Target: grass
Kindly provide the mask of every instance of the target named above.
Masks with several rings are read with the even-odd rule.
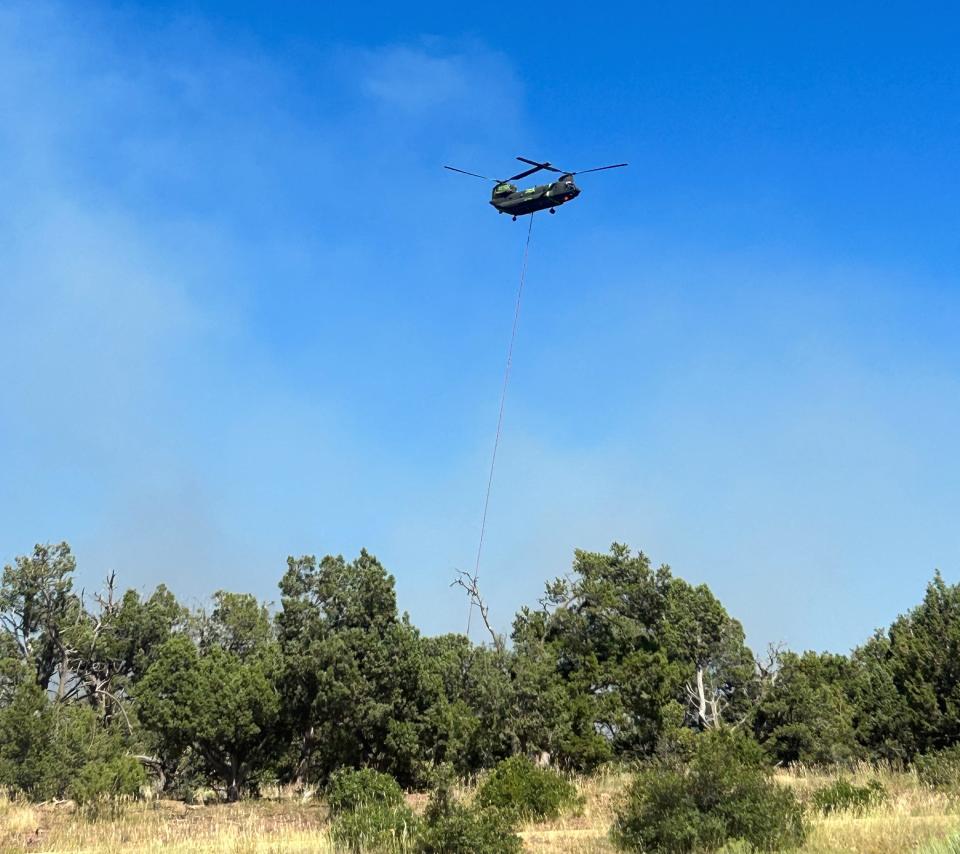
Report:
[[[230,805],[189,806],[171,801],[132,804],[119,816],[91,821],[75,813],[68,805],[31,805],[0,798],[0,854],[21,852],[103,852],[121,854],[173,852],[181,854],[280,854],[284,852],[335,852],[328,835],[328,815],[321,801],[280,796]],[[960,854],[960,800],[921,785],[913,774],[862,765],[847,776],[860,785],[879,778],[888,793],[887,802],[862,814],[842,813],[811,817],[811,832],[801,854],[832,854],[838,852]],[[527,824],[519,829],[527,852],[579,854],[614,851],[607,838],[617,798],[628,778],[621,772],[609,772],[577,781],[584,800],[582,809],[553,821]],[[777,781],[793,789],[806,804],[814,791],[834,781],[836,775],[824,770],[801,768],[777,772]],[[424,806],[424,796],[410,796],[411,807],[419,811]]]

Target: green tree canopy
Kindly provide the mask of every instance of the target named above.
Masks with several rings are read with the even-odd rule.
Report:
[[[354,562],[330,555],[318,562],[313,556],[288,559],[288,569],[280,583],[282,608],[277,618],[283,661],[283,688],[288,721],[293,733],[295,756],[291,758],[291,772],[298,780],[324,780],[339,767],[370,767],[408,783],[416,776],[416,766],[422,754],[418,734],[428,697],[424,687],[423,653],[418,633],[406,616],[398,616],[393,580],[377,559],[364,550]]]
[[[784,763],[798,762],[824,764],[847,762],[863,753],[857,741],[854,720],[856,710],[850,695],[856,668],[846,656],[824,653],[807,652],[801,655],[788,652],[783,654],[776,680],[758,703],[754,724],[757,737],[774,759]]]
[[[276,681],[279,675],[279,656],[266,610],[247,594],[229,594],[221,591],[215,598],[216,605],[210,617],[201,617],[200,647],[184,634],[173,636],[161,646],[136,691],[140,721],[154,736],[154,744],[167,770],[174,770],[188,751],[195,752],[210,777],[223,783],[229,799],[235,801],[256,776],[271,765],[279,748],[280,726],[280,696]],[[238,633],[241,629],[245,632],[242,644]]]
[[[32,555],[17,557],[13,565],[5,565],[0,583],[0,621],[7,637],[4,653],[13,656],[34,673],[37,684],[45,690],[63,661],[62,632],[78,608],[78,599],[72,591],[72,579],[76,563],[68,544],[64,542],[57,545],[36,545]]]

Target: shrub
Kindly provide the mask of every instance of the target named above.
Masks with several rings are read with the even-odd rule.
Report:
[[[393,777],[370,769],[345,769],[332,774],[326,790],[326,799],[332,815],[351,812],[362,806],[400,807],[404,802],[403,791]]]
[[[95,817],[105,814],[116,815],[128,800],[138,795],[141,787],[146,781],[145,771],[137,760],[129,756],[119,756],[108,760],[95,760],[84,765],[68,785],[68,793],[82,811],[90,817]]]
[[[881,805],[886,799],[886,791],[881,783],[876,780],[871,781],[865,786],[858,786],[844,779],[838,779],[833,783],[814,792],[812,799],[813,804],[817,811],[825,815],[836,812],[848,811],[861,813],[872,807]]]
[[[936,788],[953,788],[960,785],[960,745],[955,745],[942,751],[919,756],[913,761],[919,780],[926,785]]]
[[[419,829],[416,848],[418,854],[505,854],[515,854],[522,850],[522,842],[514,832],[512,821],[513,814],[507,814],[493,808],[478,805],[471,809],[455,802],[452,790],[454,780],[451,766],[441,766],[434,771],[435,788]]]
[[[381,802],[368,802],[338,813],[331,826],[331,836],[338,850],[357,852],[366,851],[386,852],[407,850],[408,844],[416,835],[417,821],[411,810],[404,804],[388,804]]]
[[[496,854],[515,854],[522,850],[522,842],[514,832],[509,817],[496,810],[488,809],[468,808],[460,804],[451,804],[444,812],[429,815],[421,827],[417,842],[416,851],[420,854]]]
[[[20,793],[30,800],[38,801],[68,796],[89,812],[96,812],[107,802],[137,794],[146,777],[138,762],[126,754],[126,741],[118,728],[103,726],[91,708],[78,704],[56,704],[51,702],[45,691],[33,682],[25,681],[15,687],[9,702],[0,709],[0,788]]]
[[[712,731],[698,737],[689,762],[684,766],[662,762],[655,763],[638,774],[618,807],[611,835],[615,844],[623,850],[681,852],[715,851],[729,842],[739,841],[764,851],[787,849],[799,845],[805,837],[802,811],[792,792],[776,785],[763,761],[762,751],[755,742],[733,731]]]
[[[478,789],[477,801],[480,806],[513,813],[520,819],[547,819],[556,818],[564,808],[578,803],[577,791],[571,782],[554,771],[537,767],[526,757],[514,756],[499,763]]]

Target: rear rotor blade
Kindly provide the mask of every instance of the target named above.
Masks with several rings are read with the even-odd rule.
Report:
[[[598,167],[586,170],[580,170],[576,172],[570,173],[574,175],[583,174],[611,169],[625,167],[629,165],[626,163],[621,163],[602,167]]]
[[[448,170],[471,176],[480,178],[484,180],[492,181],[495,180],[484,176],[454,167],[450,166],[443,166]]]

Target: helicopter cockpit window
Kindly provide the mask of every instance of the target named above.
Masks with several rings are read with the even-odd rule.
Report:
[[[494,190],[494,195],[504,195],[512,193],[516,191],[516,186],[512,184],[508,183],[501,183],[496,186]]]

